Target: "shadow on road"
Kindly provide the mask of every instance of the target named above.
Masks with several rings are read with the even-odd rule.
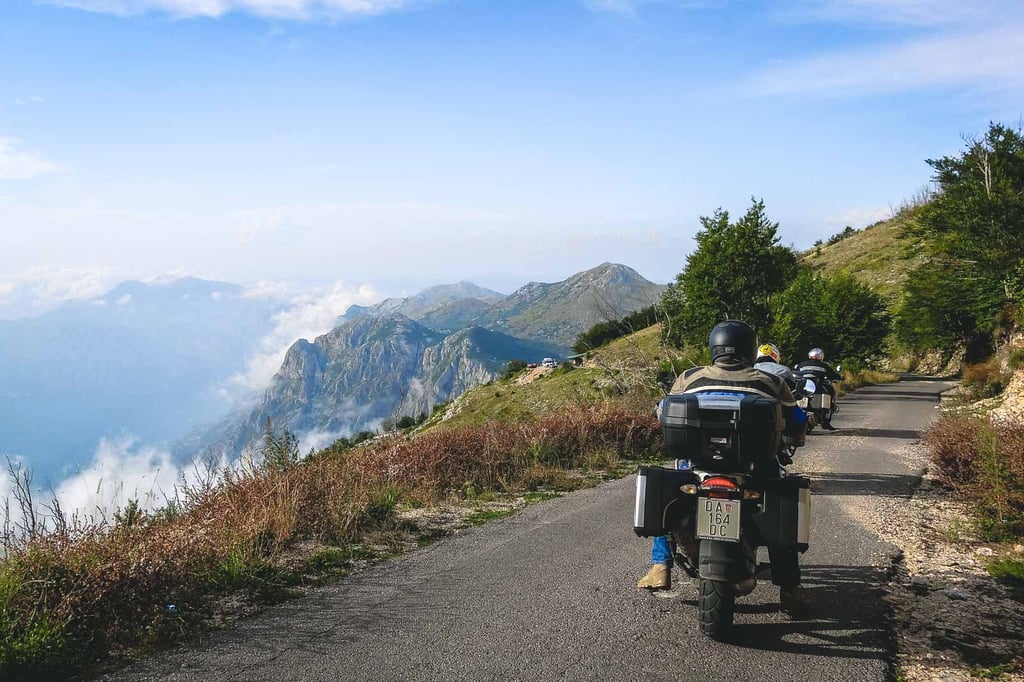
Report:
[[[920,476],[899,474],[863,473],[808,473],[812,481],[811,486],[812,493],[816,495],[864,495],[902,497],[909,497],[920,482]]]
[[[903,373],[901,376],[901,381],[930,382],[943,382],[958,381],[961,376],[954,374],[942,377],[913,374],[911,373]]]
[[[836,431],[829,434],[834,437],[846,437],[857,436],[900,439],[918,440],[922,434],[919,430],[899,429],[848,428],[838,427]]]
[[[940,397],[937,391],[923,388],[920,390],[906,389],[898,390],[889,390],[883,387],[868,387],[859,389],[854,393],[843,396],[838,399],[840,405],[845,401],[851,401],[869,396],[873,398],[894,398],[924,400],[938,402]]]
[[[770,623],[738,623],[735,627],[735,645],[745,648],[838,658],[873,660],[888,660],[886,617],[887,607],[883,600],[884,590],[879,586],[885,579],[884,572],[877,568],[814,565],[802,567],[806,609],[806,616],[791,621]],[[737,613],[744,613],[741,602],[737,602]]]

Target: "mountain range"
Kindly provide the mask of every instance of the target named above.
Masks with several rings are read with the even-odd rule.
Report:
[[[511,359],[534,361],[564,355],[578,333],[596,323],[653,303],[663,290],[628,267],[606,263],[557,283],[529,283],[508,296],[467,282],[432,287],[410,297],[387,299],[371,307],[351,306],[328,333],[292,344],[268,389],[239,403],[240,391],[229,380],[244,373],[288,306],[283,300],[255,297],[240,285],[189,278],[152,282],[127,281],[95,299],[67,302],[37,317],[0,321],[0,454],[25,458],[41,483],[56,480],[89,463],[101,439],[129,435],[148,445],[175,443],[173,451],[183,458],[211,446],[236,452],[260,435],[266,419],[314,442],[377,426],[384,418],[430,412],[434,406],[500,375]]]
[[[283,364],[259,403],[241,410],[188,443],[188,448],[226,448],[234,453],[261,436],[268,417],[273,425],[305,437],[308,445],[320,445],[362,429],[373,429],[384,419],[430,412],[435,405],[452,399],[471,387],[497,378],[512,360],[539,362],[543,357],[562,357],[578,334],[593,325],[655,303],[664,289],[623,265],[606,263],[556,283],[530,283],[507,296],[467,283],[434,287],[406,299],[388,299],[371,307],[351,306],[331,331],[311,341],[299,340],[289,350]]]

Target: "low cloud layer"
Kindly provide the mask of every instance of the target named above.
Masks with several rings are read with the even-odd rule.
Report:
[[[370,286],[365,284],[356,286],[338,280],[331,288],[293,296],[290,307],[276,316],[274,330],[260,342],[258,352],[249,360],[246,371],[235,375],[229,381],[230,388],[246,391],[265,389],[273,376],[280,368],[288,349],[298,340],[303,338],[311,340],[333,328],[336,319],[353,304],[372,305],[383,297]],[[271,295],[280,296],[284,291],[284,286],[271,283],[263,283],[256,286],[252,295]]]
[[[134,500],[145,510],[151,511],[162,507],[175,498],[176,491],[184,481],[195,482],[195,476],[189,481],[189,467],[181,469],[168,452],[142,444],[132,437],[125,436],[101,441],[88,467],[61,482],[55,492],[63,510],[104,518]]]
[[[0,275],[0,319],[9,319],[37,314],[68,300],[87,300],[101,295],[126,278],[126,270],[112,267],[33,267],[10,275]]]

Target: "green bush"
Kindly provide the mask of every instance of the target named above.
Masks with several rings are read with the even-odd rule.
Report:
[[[612,341],[658,323],[661,315],[656,305],[652,305],[633,312],[620,319],[595,324],[589,329],[579,334],[572,348],[577,353],[581,353],[601,347]]]
[[[848,274],[842,273],[829,277],[804,269],[773,304],[776,319],[769,332],[770,337],[792,361],[802,358],[806,351],[814,347],[825,348],[830,358],[841,359],[844,367],[854,363],[860,368],[873,356],[881,354],[890,328],[890,319],[884,300],[878,293]]]
[[[528,367],[527,363],[522,360],[511,360],[508,364],[506,369],[501,379],[508,380],[513,378]]]

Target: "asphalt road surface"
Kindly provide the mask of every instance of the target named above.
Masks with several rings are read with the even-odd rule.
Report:
[[[207,635],[201,643],[160,654],[106,678],[110,680],[254,681],[259,680],[657,680],[890,680],[892,651],[881,587],[893,548],[859,522],[854,508],[878,496],[907,496],[921,474],[899,454],[934,416],[938,395],[949,383],[912,379],[894,385],[866,388],[841,400],[834,433],[814,431],[791,470],[810,473],[813,480],[811,548],[802,558],[808,617],[791,621],[778,611],[778,590],[764,574],[754,593],[736,601],[737,641],[726,645],[703,638],[696,627],[696,585],[676,569],[674,590],[658,595],[638,591],[634,585],[649,565],[649,541],[635,537],[631,529],[634,487],[633,476],[530,507],[517,515],[467,530],[436,544],[269,610],[232,628]]]

